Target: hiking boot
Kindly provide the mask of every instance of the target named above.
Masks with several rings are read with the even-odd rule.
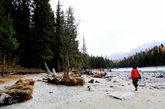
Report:
[[[136,91],[139,89],[136,87],[135,90]]]

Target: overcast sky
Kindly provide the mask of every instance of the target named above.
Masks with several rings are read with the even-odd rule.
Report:
[[[108,56],[114,53],[119,52],[127,52],[138,46],[148,42],[157,41],[165,41],[165,0],[61,0],[62,7],[65,11],[71,5],[74,9],[74,13],[76,17],[77,21],[81,21],[78,28],[78,38],[81,47],[82,45],[83,36],[85,37],[87,49],[89,55],[101,56]],[[56,10],[58,0],[50,0],[51,5],[53,10]]]

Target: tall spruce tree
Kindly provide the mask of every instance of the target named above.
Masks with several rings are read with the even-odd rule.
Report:
[[[6,0],[1,0],[0,3],[0,51],[2,54],[2,59],[3,63],[2,61],[3,66],[2,71],[3,72],[2,75],[3,75],[5,71],[5,67],[6,55],[10,53],[12,51],[17,49],[19,45],[16,39],[15,37],[14,39],[13,35],[15,34],[15,32],[13,28],[12,21],[10,17],[10,13],[9,13],[7,8],[8,4],[7,4]]]
[[[61,10],[61,6],[60,1],[58,1],[56,13],[55,24],[55,41],[57,42],[55,47],[54,50],[54,54],[55,52],[54,57],[54,61],[57,66],[56,67],[57,71],[60,71],[62,68],[62,38],[64,35],[64,13],[62,9]]]
[[[34,0],[34,4],[33,2],[34,8],[34,13],[32,21],[33,21],[33,26],[32,24],[33,32],[33,38],[32,42],[33,42],[31,46],[32,52],[32,59],[36,60],[35,64],[39,63],[37,64],[41,63],[40,64],[44,62],[46,68],[46,65],[47,67],[46,61],[48,61],[52,60],[54,54],[52,50],[53,43],[54,31],[54,15],[49,3],[49,0]]]

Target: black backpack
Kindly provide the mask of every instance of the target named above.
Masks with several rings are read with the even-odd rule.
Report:
[[[139,76],[138,79],[141,79],[141,76],[139,72]]]

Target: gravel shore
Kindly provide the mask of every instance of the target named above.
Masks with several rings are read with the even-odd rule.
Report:
[[[164,86],[165,82],[164,73],[158,72],[141,72],[142,79],[139,82],[139,90],[136,92],[133,87],[132,82],[129,78],[130,76],[130,72],[108,72],[107,78],[94,78],[94,81],[98,81],[101,83],[88,83],[88,82],[92,77],[86,76],[88,75],[83,75],[84,78],[85,76],[86,84],[83,86],[78,86],[70,87],[62,85],[55,85],[42,82],[37,80],[43,78],[42,77],[42,75],[40,75],[29,77],[25,77],[27,78],[36,80],[36,82],[34,86],[34,91],[32,95],[33,97],[32,99],[25,102],[10,105],[1,107],[1,109],[85,109],[100,109],[98,108],[107,109],[163,109],[165,106],[165,100],[164,102],[165,96],[165,91]],[[9,86],[15,83],[16,79],[15,81],[11,81],[6,83],[2,85],[0,85],[0,89],[2,89],[6,86]],[[124,99],[117,99],[109,95],[114,95],[115,93],[115,96],[123,95]],[[89,88],[91,89],[89,92]],[[128,99],[126,99],[127,97],[128,95]]]

